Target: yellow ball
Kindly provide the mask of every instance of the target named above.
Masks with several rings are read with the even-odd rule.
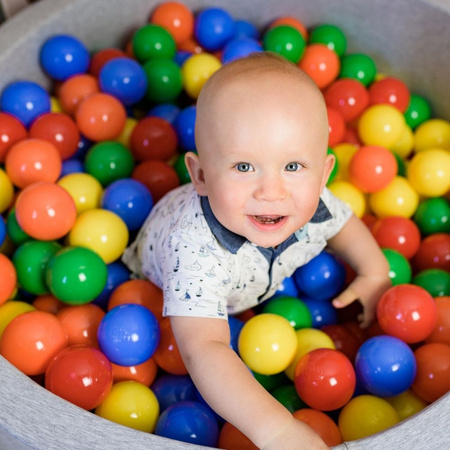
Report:
[[[411,128],[407,125],[405,125],[403,132],[399,139],[393,147],[391,147],[392,152],[396,153],[400,158],[405,159],[409,156],[414,148],[414,134]]]
[[[396,396],[390,397],[386,399],[395,409],[399,416],[400,420],[403,420],[409,417],[425,408],[428,404],[417,396],[416,396],[412,390],[408,389],[408,390]]]
[[[295,354],[297,347],[297,340],[295,331],[287,319],[281,316],[270,313],[264,313],[253,317],[246,322],[241,331],[238,343],[239,353],[242,359],[251,370],[259,374],[266,375],[272,375],[283,371],[291,362]]]
[[[419,152],[426,149],[433,148],[439,148],[447,150],[450,150],[450,122],[442,119],[429,119],[418,126],[415,132],[415,150]]]
[[[418,193],[427,197],[437,197],[445,195],[450,190],[450,152],[442,149],[427,149],[418,153],[412,158],[408,167],[407,177],[411,184]]]
[[[63,109],[59,100],[59,99],[53,96],[51,96],[50,99],[51,112],[54,113],[64,113]]]
[[[342,409],[339,415],[338,422],[338,426],[344,441],[350,441],[360,439],[382,431],[396,424],[400,421],[398,414],[392,405],[387,400],[371,395],[361,395],[351,399]]]
[[[160,407],[156,396],[150,388],[136,381],[124,381],[114,384],[111,390],[105,399],[95,410],[95,414],[108,420],[134,429],[150,433],[154,431],[159,417]]]
[[[181,69],[183,84],[185,90],[189,96],[195,99],[197,98],[203,86],[212,74],[220,68],[222,64],[218,58],[208,53],[202,53],[198,54],[195,54],[189,57],[184,63]]]
[[[349,177],[348,174],[348,170],[349,164],[353,156],[357,151],[358,147],[352,144],[346,143],[336,145],[333,149],[337,160],[338,166],[338,172],[336,176],[335,181],[339,181],[341,180],[348,181]]]
[[[348,181],[338,181],[331,183],[328,187],[333,194],[347,204],[352,210],[355,215],[360,218],[363,216],[366,210],[366,200],[364,194],[356,187]]]
[[[390,216],[399,216],[408,218],[412,217],[418,206],[419,202],[419,196],[410,183],[406,178],[397,175],[392,182],[388,186],[381,190],[369,195],[369,204],[372,211],[378,218],[382,218]]]
[[[7,325],[16,317],[26,312],[34,311],[37,309],[30,304],[22,301],[10,300],[0,306],[0,340]]]
[[[396,108],[390,105],[382,104],[378,104],[369,107],[363,112],[358,122],[358,133],[361,140],[365,145],[376,145],[385,147],[391,149],[399,140],[404,130],[406,123],[403,114]]]
[[[77,214],[79,214],[90,209],[99,208],[103,191],[102,185],[100,183],[96,178],[89,174],[85,173],[74,173],[63,176],[57,183],[69,193],[75,203]]]
[[[119,136],[115,140],[120,143],[129,149],[130,149],[130,138],[133,131],[138,122],[138,120],[134,118],[127,118],[124,127],[121,132]]]
[[[108,264],[118,259],[122,254],[128,242],[129,233],[125,223],[118,215],[110,211],[101,209],[91,209],[80,214],[77,218],[68,236],[68,241],[70,246],[79,246],[91,249],[99,255],[107,265]]]
[[[0,213],[3,213],[11,204],[13,197],[14,193],[14,189],[13,185],[8,176],[4,170],[0,168]]]
[[[294,381],[295,377],[295,369],[300,359],[306,354],[312,351],[320,348],[335,349],[335,344],[328,334],[320,330],[311,328],[304,328],[296,331],[297,346],[297,350],[293,359],[289,365],[284,371],[290,380]]]

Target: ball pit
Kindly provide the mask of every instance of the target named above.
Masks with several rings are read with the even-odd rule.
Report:
[[[444,66],[450,59],[449,50],[446,45],[450,38],[449,26],[450,11],[445,0],[413,1],[400,0],[395,7],[395,13],[386,18],[385,11],[393,5],[384,0],[374,5],[367,3],[362,6],[355,0],[333,2],[322,0],[312,2],[287,0],[277,4],[277,10],[268,2],[230,4],[226,10],[235,18],[244,18],[263,28],[276,17],[294,15],[300,17],[308,27],[319,23],[333,23],[344,29],[348,40],[348,53],[365,53],[372,56],[379,72],[398,77],[414,92],[432,100],[433,116],[450,118],[450,105],[443,100],[449,97],[449,87],[444,74],[448,72]],[[46,448],[52,447],[69,448],[118,448],[133,443],[133,448],[142,449],[151,447],[183,449],[193,448],[188,444],[122,427],[78,408],[44,390],[0,357],[2,380],[0,389],[0,446],[5,449]],[[0,31],[0,89],[18,78],[35,82],[48,89],[52,83],[44,73],[36,69],[36,58],[43,43],[54,34],[70,34],[77,37],[90,49],[123,46],[125,40],[150,14],[153,6],[147,1],[135,0],[125,3],[117,0],[90,2],[86,0],[42,0],[3,25]],[[344,439],[363,439],[346,443],[345,448],[409,448],[431,441],[435,447],[448,447],[445,425],[448,421],[448,395],[437,400],[418,414],[386,430],[375,427],[362,434],[347,434]],[[405,217],[412,217],[419,201],[410,185],[401,184],[395,192],[376,196],[370,204],[380,216],[389,216],[394,211]],[[421,140],[416,144],[416,151],[436,143],[436,136],[447,132],[444,124],[436,120],[427,128],[420,129]],[[193,12],[208,7],[223,7],[223,2],[216,0],[193,0],[186,3]],[[440,225],[437,212],[421,226],[434,230],[423,234],[434,234],[438,223],[440,233],[448,232],[448,222]],[[90,134],[92,141],[116,138],[117,124],[105,135]],[[210,57],[203,68],[194,67],[193,72],[203,70],[202,77],[217,66],[217,61]],[[360,58],[366,65],[364,82],[368,85],[373,76],[370,58]],[[1,212],[6,211],[11,200],[9,185],[7,180],[3,182],[8,189],[7,199],[2,202],[3,186],[0,195]],[[50,425],[52,416],[63,422],[64,432],[59,434]],[[197,83],[193,78],[189,96],[195,98],[204,80]],[[73,240],[78,242],[88,237],[89,227],[85,227],[78,239],[73,234]],[[149,421],[153,423],[157,414],[156,406],[150,394],[153,417]],[[43,98],[42,112],[48,112],[47,97],[38,91]],[[361,412],[349,413],[348,420],[350,425]],[[407,200],[404,211],[393,197]],[[90,78],[90,93],[98,89],[94,79]],[[69,102],[78,103],[85,94],[79,94]],[[442,192],[426,190],[426,195],[433,197]],[[167,101],[176,88],[171,88],[165,93]],[[346,70],[352,71],[351,63],[356,61],[346,61]],[[105,255],[106,263],[113,261],[115,256]],[[124,237],[125,231],[117,224],[120,237]],[[386,420],[389,426],[396,423],[394,413],[391,421]],[[410,64],[420,54],[420,64]],[[121,253],[124,247],[119,242],[116,253]],[[370,424],[366,421],[357,426],[370,428]],[[169,340],[173,338],[165,321]],[[447,360],[447,346],[441,352]],[[368,145],[380,145],[380,142],[367,142]],[[115,118],[123,119],[122,111]],[[31,122],[30,116],[26,116],[24,121]],[[369,436],[378,430],[383,433]],[[124,385],[128,389],[133,389],[133,385]],[[104,185],[110,184],[110,177]],[[422,18],[419,24],[416,17]]]

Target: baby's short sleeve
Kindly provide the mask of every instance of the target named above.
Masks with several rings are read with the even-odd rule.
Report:
[[[336,235],[342,228],[353,214],[351,208],[344,202],[335,196],[328,188],[324,188],[321,197],[321,199],[325,205],[332,217],[331,220],[326,221],[321,224],[322,228],[323,238],[327,241]]]

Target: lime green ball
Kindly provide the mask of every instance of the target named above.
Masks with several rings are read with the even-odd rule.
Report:
[[[278,53],[294,63],[298,63],[303,55],[306,45],[306,43],[303,37],[299,31],[292,27],[287,25],[280,25],[270,29],[263,35],[263,46],[264,50]]]
[[[327,185],[333,182],[339,170],[339,162],[335,153],[333,149],[329,148],[328,147],[327,154],[329,154],[334,155],[335,159],[334,166],[332,170],[328,180]]]
[[[286,296],[281,296],[272,299],[266,303],[263,309],[263,313],[273,313],[286,318],[294,329],[307,328],[312,328],[312,319],[310,311],[304,302],[296,297]]]
[[[156,59],[147,61],[143,66],[147,79],[147,87],[146,96],[148,100],[158,103],[169,102],[176,99],[180,95],[183,86],[182,81],[181,69],[172,59]]]
[[[410,102],[408,107],[404,114],[407,125],[411,127],[413,130],[419,126],[423,122],[431,118],[431,107],[429,102],[425,98],[420,96],[416,94],[412,94],[410,98]]]
[[[408,260],[399,252],[395,250],[391,249],[384,248],[382,250],[388,262],[389,266],[389,276],[391,280],[393,286],[401,284],[406,284],[411,282],[412,276],[412,271],[411,266]]]
[[[373,82],[375,78],[377,70],[374,60],[366,54],[356,53],[354,54],[346,55],[341,58],[341,65],[340,78],[350,78],[355,79],[361,82],[366,86],[367,86]]]
[[[347,47],[347,41],[346,37],[343,32],[340,28],[334,25],[328,24],[324,24],[316,27],[311,31],[309,39],[309,44],[321,44],[325,45],[330,49],[336,52],[339,57],[341,57],[345,54]]]
[[[153,24],[147,24],[136,31],[132,39],[132,48],[135,58],[142,63],[149,60],[160,59],[172,59],[176,53],[176,44],[171,34],[161,26]]]

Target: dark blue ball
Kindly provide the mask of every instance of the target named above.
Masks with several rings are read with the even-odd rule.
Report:
[[[196,106],[195,105],[191,105],[181,110],[176,119],[174,125],[178,138],[181,148],[186,151],[196,151],[195,136]]]
[[[165,409],[174,404],[183,401],[195,401],[197,398],[197,390],[191,379],[188,375],[183,375],[163,374],[155,380],[151,386],[151,389],[156,396],[160,406],[160,410],[162,413]]]
[[[209,51],[215,51],[221,49],[233,36],[235,31],[233,18],[228,12],[223,9],[210,7],[203,10],[196,16],[194,27],[194,34],[198,42],[201,46]]]

